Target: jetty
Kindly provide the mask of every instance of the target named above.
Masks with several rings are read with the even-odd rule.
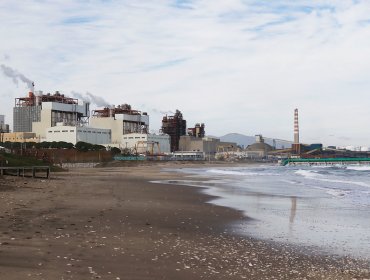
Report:
[[[0,176],[7,175],[9,175],[21,177],[44,178],[49,178],[50,174],[50,166],[32,166],[12,167],[4,167],[0,166]],[[42,176],[40,176],[40,173],[45,174]]]
[[[370,164],[370,158],[288,158],[283,160],[282,159],[281,165],[285,166],[288,165],[338,165],[359,164]]]

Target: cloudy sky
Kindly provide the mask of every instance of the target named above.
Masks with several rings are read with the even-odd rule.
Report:
[[[15,97],[22,97],[29,91],[23,78],[35,81],[36,90],[51,92],[58,90],[67,95],[76,92],[82,94],[89,93],[102,98],[109,104],[129,103],[136,109],[149,112],[151,119],[151,129],[158,130],[161,124],[162,113],[181,110],[190,127],[198,122],[205,122],[207,134],[219,136],[232,132],[285,139],[293,139],[293,108],[299,108],[302,142],[322,142],[327,145],[370,145],[369,129],[370,111],[370,2],[359,0],[294,0],[289,1],[237,0],[88,0],[23,0],[0,0],[0,114],[5,114],[8,123],[12,123],[12,109]],[[17,71],[18,78],[10,78],[5,69]]]

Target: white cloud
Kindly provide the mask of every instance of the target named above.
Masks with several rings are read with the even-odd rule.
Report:
[[[311,142],[323,141],[327,144],[355,144],[370,145],[365,128],[370,118],[367,108],[370,98],[367,92],[369,82],[370,59],[367,54],[370,42],[370,4],[366,1],[321,0],[317,1],[254,1],[250,0],[214,1],[209,0],[193,1],[104,1],[29,1],[25,2],[5,0],[0,3],[0,34],[2,41],[0,48],[0,64],[8,65],[33,80],[37,88],[46,91],[59,90],[67,94],[72,91],[93,93],[101,96],[112,104],[129,103],[139,110],[152,110],[151,127],[160,128],[161,115],[157,112],[180,109],[190,126],[197,122],[205,122],[207,132],[215,136],[233,132],[251,134],[262,133],[269,137],[292,138],[292,114],[295,107],[300,108],[302,136],[304,141]],[[0,112],[7,113],[7,119],[11,120],[11,106],[15,97],[23,96],[27,90],[25,86],[15,86],[9,78],[0,75],[1,95]],[[342,136],[350,136],[351,142],[344,140]],[[342,135],[336,138],[328,135]]]

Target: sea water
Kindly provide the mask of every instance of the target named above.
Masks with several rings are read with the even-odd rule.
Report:
[[[191,168],[180,169],[181,172],[191,175],[188,180],[174,181],[170,183],[205,187],[202,191],[216,197],[210,202],[219,205],[229,207],[242,211],[249,218],[248,222],[237,227],[238,233],[262,239],[320,248],[322,252],[370,259],[370,166],[355,165],[345,166],[298,166],[300,167],[266,165],[253,167]]]

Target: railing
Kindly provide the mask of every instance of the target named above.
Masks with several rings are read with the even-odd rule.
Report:
[[[0,174],[1,176],[5,175],[9,175],[21,177],[43,178],[49,178],[50,176],[50,167],[48,166],[29,166],[25,167],[21,166],[23,167],[0,167]],[[41,172],[45,172],[45,176],[39,177],[41,176],[36,176]]]
[[[311,158],[307,159],[301,158],[290,158],[283,160],[280,164],[284,166],[289,165],[309,164],[307,165],[326,165],[343,164],[341,165],[350,164],[357,164],[355,163],[361,164],[370,163],[370,158],[319,158],[315,159]]]

